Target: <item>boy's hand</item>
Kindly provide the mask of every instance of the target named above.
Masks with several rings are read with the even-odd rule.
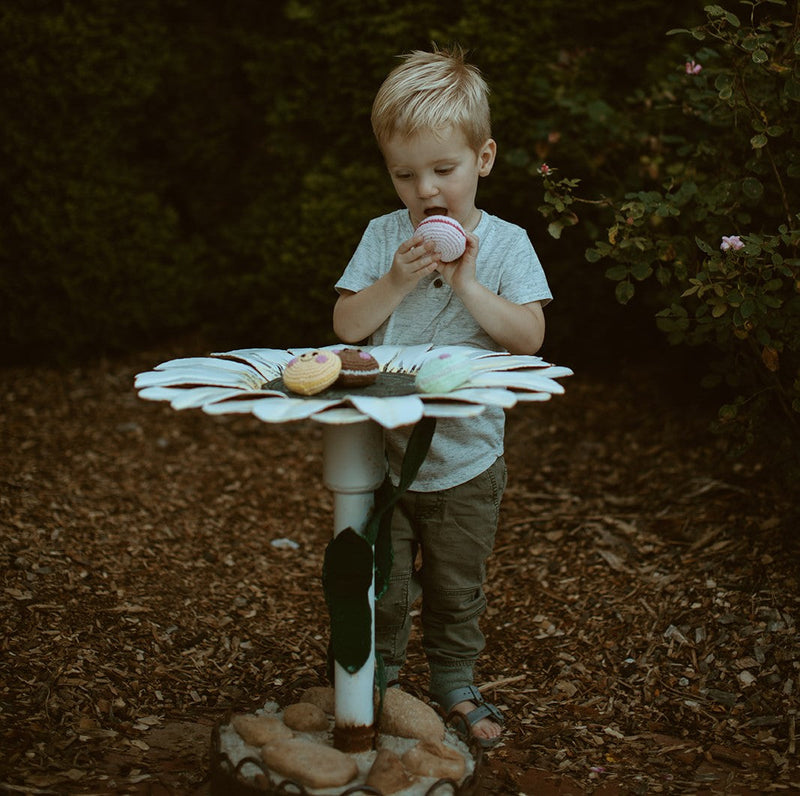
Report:
[[[471,233],[466,233],[467,241],[464,254],[456,260],[447,263],[437,262],[436,267],[444,280],[458,296],[461,293],[476,281],[476,261],[479,248],[479,239]]]
[[[405,292],[409,292],[421,278],[435,270],[439,264],[433,244],[423,241],[421,237],[413,236],[398,247],[394,257],[390,272],[392,280],[397,287]]]

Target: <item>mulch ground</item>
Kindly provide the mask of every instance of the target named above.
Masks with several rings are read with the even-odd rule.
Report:
[[[325,685],[326,613],[320,585],[321,559],[331,528],[332,497],[321,484],[321,430],[314,422],[272,427],[246,417],[212,418],[141,401],[132,388],[133,375],[182,352],[161,351],[78,369],[0,370],[0,574],[0,792],[40,794],[188,794],[207,791],[210,729],[231,710],[251,710],[284,693],[299,677]],[[706,429],[710,410],[694,400],[691,384],[679,389],[634,368],[607,379],[577,375],[565,383],[567,395],[510,412],[507,443],[510,478],[488,587],[487,646],[479,681],[507,716],[507,741],[489,755],[484,790],[493,794],[739,793],[800,792],[796,731],[800,669],[797,513],[793,497],[754,460],[730,460]],[[425,691],[425,667],[415,635],[405,677],[410,690]]]

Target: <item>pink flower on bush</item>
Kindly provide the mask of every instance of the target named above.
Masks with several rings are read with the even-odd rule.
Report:
[[[701,64],[697,63],[693,60],[685,63],[685,70],[687,75],[696,75],[700,73],[703,68]]]
[[[731,236],[723,236],[720,247],[721,251],[738,250],[742,249],[745,245],[738,235]]]
[[[540,174],[545,175],[545,176],[549,174],[551,170],[547,163],[543,163],[539,168],[538,170]]]

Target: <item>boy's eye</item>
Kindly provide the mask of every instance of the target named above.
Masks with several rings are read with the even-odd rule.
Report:
[[[435,170],[437,174],[447,174],[453,171],[453,167],[452,166],[448,166],[446,167],[442,167],[438,168]]]

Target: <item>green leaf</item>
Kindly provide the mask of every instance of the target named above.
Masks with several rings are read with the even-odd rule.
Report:
[[[436,418],[430,417],[423,417],[414,427],[410,436],[403,458],[398,486],[398,491],[402,494],[411,486],[417,474],[427,455],[436,427]]]
[[[347,672],[354,673],[363,667],[371,653],[372,617],[369,594],[373,573],[373,552],[370,543],[352,528],[345,528],[333,538],[326,548],[323,565],[323,588],[330,615],[331,638],[333,657]]]
[[[707,243],[697,236],[696,235],[695,240],[698,247],[702,251],[706,254],[713,257],[716,253]]]
[[[397,502],[412,484],[420,467],[426,458],[436,426],[436,418],[425,417],[416,424],[409,438],[401,467],[400,481],[396,489],[388,477],[375,493],[375,504],[364,531],[364,536],[370,544],[375,545],[375,591],[376,599],[383,595],[387,588],[393,562],[393,556],[391,544],[391,521],[394,508]]]
[[[764,191],[762,183],[757,179],[753,177],[747,177],[743,179],[741,184],[743,193],[750,199],[757,199],[761,197]]]
[[[618,301],[622,304],[627,304],[633,296],[635,292],[635,289],[633,285],[630,281],[619,282],[615,290],[615,295]]]
[[[620,281],[627,278],[628,274],[628,267],[621,264],[617,264],[607,269],[605,273],[605,277],[613,281]]]
[[[754,300],[747,297],[742,303],[741,307],[739,307],[739,310],[742,314],[742,318],[749,318],[756,310],[756,304]]]
[[[800,82],[793,78],[789,78],[784,85],[784,95],[789,99],[795,101],[800,101]]]
[[[560,239],[564,226],[563,222],[559,220],[550,223],[547,228],[549,235],[555,239]]]
[[[387,590],[393,564],[393,549],[391,539],[391,529],[394,503],[392,501],[395,489],[388,475],[375,494],[375,508],[373,512],[376,519],[376,526],[368,526],[370,534],[375,531],[374,549],[375,563],[375,600],[380,599]]]
[[[752,57],[753,62],[757,64],[765,63],[768,59],[768,55],[763,49],[758,49],[753,52]]]
[[[732,74],[728,72],[723,72],[718,74],[715,80],[714,84],[716,89],[720,90],[724,88],[732,86],[734,80]]]
[[[727,312],[728,308],[727,304],[723,303],[718,303],[713,305],[712,312],[712,316],[715,318],[719,318]]]
[[[755,149],[763,148],[767,143],[767,136],[763,134],[758,134],[750,139],[751,146]]]
[[[596,249],[589,248],[585,252],[585,258],[587,261],[592,263],[597,262],[603,257],[603,254]]]

